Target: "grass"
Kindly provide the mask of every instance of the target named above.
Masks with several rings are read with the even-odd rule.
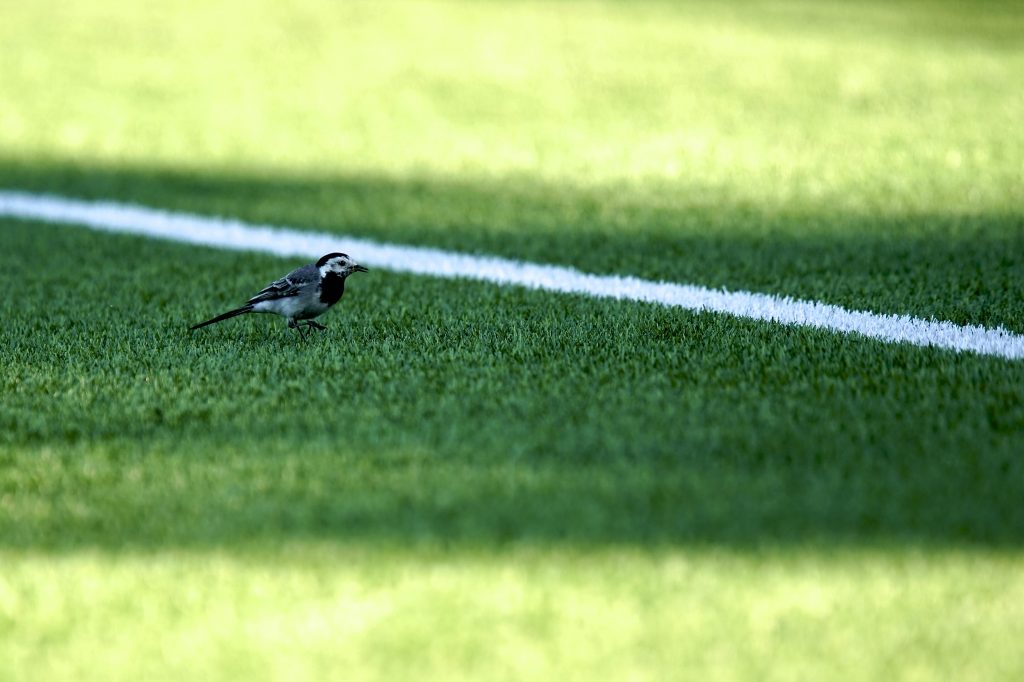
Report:
[[[32,95],[3,103],[3,148],[20,161],[47,158],[240,170],[245,167],[274,176],[289,169],[372,175],[507,179],[516,176],[584,186],[622,185],[663,202],[672,195],[788,207],[806,202],[857,210],[978,211],[1019,207],[1021,139],[1014,132],[1023,103],[1018,89],[1006,87],[1023,65],[1018,40],[1023,19],[1013,4],[986,3],[983,11],[949,2],[878,3],[742,2],[719,8],[709,3],[506,3],[412,2],[279,5],[266,1],[244,16],[235,3],[182,1],[149,8],[116,2],[78,3],[71,7],[50,1],[6,7],[2,39],[12,57],[3,73],[9,88]],[[224,39],[223,22],[229,16],[235,31]]]
[[[279,676],[290,666],[311,680],[340,665],[376,677],[659,675],[698,654],[697,670],[737,678],[848,667],[848,678],[972,668],[986,654],[986,673],[1013,676],[1020,663],[1002,629],[1016,617],[1021,519],[1021,367],[1003,361],[907,348],[655,308],[375,273],[353,283],[326,336],[300,347],[282,326],[263,317],[189,336],[183,327],[220,266],[230,289],[281,267],[275,259],[8,222],[4,270],[29,283],[17,306],[49,311],[6,329],[0,515],[7,656],[14,677],[102,677]],[[35,267],[53,258],[77,264],[73,272]],[[98,649],[97,641],[128,623],[139,624]],[[591,641],[608,642],[601,657],[580,650]],[[736,646],[747,652],[736,660],[719,661]],[[58,654],[40,666],[38,646]],[[863,642],[875,618],[887,624]]]
[[[1024,490],[1019,452],[1024,414],[1019,398],[1024,366],[997,359],[955,355],[656,307],[377,273],[353,281],[329,333],[302,347],[277,319],[251,318],[190,335],[183,330],[206,298],[215,309],[231,303],[203,292],[246,287],[246,279],[269,280],[282,265],[278,260],[35,225],[7,225],[11,248],[2,268],[33,284],[21,292],[16,305],[48,313],[3,333],[8,350],[1,443],[14,447],[9,486],[28,495],[0,523],[9,544],[93,543],[231,542],[233,537],[311,533],[495,541],[515,540],[785,542],[821,538],[1018,543],[1024,518],[1018,502]],[[21,270],[48,259],[77,264],[73,271]],[[61,512],[51,497],[74,491],[72,507]],[[89,281],[89,297],[83,301],[73,281]],[[120,259],[132,263],[130,270],[110,267]],[[193,504],[179,509],[185,491]]]
[[[1013,632],[1022,615],[1024,365],[662,308],[375,272],[354,279],[326,334],[299,346],[278,319],[242,318],[190,335],[184,327],[237,303],[295,263],[2,219],[0,265],[9,282],[0,310],[0,679],[324,679],[905,678],[1019,679],[1024,667]],[[673,280],[815,298],[858,308],[1024,330],[1024,233],[1019,40],[1024,17],[1014,4],[886,3],[345,3],[308,3],[19,3],[0,8],[0,85],[19,96],[0,98],[0,186],[103,198]]]
[[[890,676],[939,680],[967,670],[966,678],[1013,677],[1020,671],[1014,630],[1021,617],[1020,561],[989,554],[892,552],[744,554],[715,551],[687,553],[523,548],[497,553],[422,552],[293,542],[254,552],[191,552],[177,550],[112,558],[101,553],[24,557],[4,573],[8,609],[18,609],[22,635],[0,639],[6,665],[35,678],[92,679],[99,669],[125,679],[141,677],[158,680],[208,676],[213,671],[254,679],[393,678],[454,679],[684,679],[710,672],[727,679],[825,677],[867,680]]]
[[[327,231],[575,266],[589,272],[614,273],[795,296],[880,312],[906,314],[1023,331],[1024,266],[1018,256],[1024,249],[1024,231],[1019,213],[1001,212],[868,215],[805,204],[785,210],[745,206],[724,198],[712,207],[651,202],[630,194],[608,197],[606,192],[518,179],[502,183],[284,173],[272,179],[253,173],[221,174],[210,171],[172,171],[155,166],[81,167],[74,163],[0,164],[0,176],[9,185],[94,198],[118,197],[149,205]]]

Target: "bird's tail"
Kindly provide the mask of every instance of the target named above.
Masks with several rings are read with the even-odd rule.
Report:
[[[206,321],[197,324],[190,327],[190,330],[194,330],[212,324],[240,315],[251,312],[253,309],[253,305],[246,305],[241,307],[224,313]]]

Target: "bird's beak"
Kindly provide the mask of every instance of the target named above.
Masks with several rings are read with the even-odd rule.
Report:
[[[361,265],[355,265],[354,268],[354,272],[361,272],[365,273],[369,271],[368,270],[367,268]]]

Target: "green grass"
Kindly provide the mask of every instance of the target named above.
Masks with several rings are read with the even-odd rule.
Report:
[[[427,552],[291,542],[251,552],[193,552],[180,550],[112,556],[96,552],[22,557],[3,574],[5,608],[18,615],[0,644],[6,667],[27,679],[174,679],[220,677],[255,679],[568,679],[689,679],[712,673],[721,679],[776,679],[838,677],[864,681],[892,677],[915,679],[1013,679],[1021,672],[1016,633],[1024,601],[1020,561],[986,553],[855,552],[739,555],[724,551],[670,552],[520,548],[499,553]]]
[[[11,303],[47,313],[3,332],[8,352],[1,443],[13,447],[11,490],[28,494],[0,523],[9,544],[228,543],[234,538],[295,533],[476,540],[685,541],[760,543],[829,539],[1018,543],[1024,524],[1024,463],[1019,456],[1024,417],[1020,396],[1024,364],[895,346],[707,314],[375,272],[354,280],[329,332],[302,346],[277,318],[249,318],[192,334],[186,324],[230,303],[229,291],[272,278],[282,261],[59,228],[9,224],[2,269],[29,283]],[[70,272],[37,266],[49,259],[76,264]],[[74,492],[70,510],[52,502]],[[76,281],[89,282],[83,299]]]
[[[375,272],[354,278],[326,333],[301,346],[276,318],[241,318],[190,335],[185,326],[239,302],[297,262],[0,219],[0,512],[0,679],[255,679],[1020,679],[1024,669],[1014,629],[1024,615],[1024,364],[650,306]],[[1022,13],[1017,5],[930,2],[554,3],[49,3],[0,5],[0,92],[0,146],[0,186],[108,199],[735,289],[750,289],[1024,332],[1024,134]]]
[[[65,3],[45,1],[5,5],[2,39],[10,57],[4,68],[5,88],[31,94],[2,103],[2,146],[11,157],[32,162],[47,158],[224,169],[251,168],[274,176],[285,170],[507,180],[514,175],[576,185],[626,184],[642,195],[740,201],[786,208],[800,202],[857,210],[1017,210],[1022,194],[1019,163],[1024,142],[1015,133],[1024,101],[1012,84],[1024,63],[1018,40],[1024,21],[1015,4],[934,2],[879,3],[741,2],[718,8],[709,3],[475,3],[441,2],[246,4],[185,1],[144,8],[121,2]]]
[[[229,289],[281,269],[274,259],[7,222],[3,270],[30,284],[3,311],[24,323],[5,328],[0,491],[0,552],[4,556],[3,651],[15,677],[149,677],[274,675],[292,666],[312,680],[341,665],[362,677],[541,676],[656,676],[697,655],[697,670],[739,678],[804,669],[809,674],[848,666],[851,679],[974,667],[984,654],[987,674],[1011,676],[1021,668],[1005,629],[1017,617],[1021,542],[1021,366],[989,358],[965,357],[670,310],[375,273],[355,281],[325,336],[299,346],[278,321],[258,318],[192,335],[183,328],[221,267]],[[353,627],[360,635],[336,649],[330,642]],[[76,264],[72,272],[43,267],[52,260]],[[36,647],[59,653],[40,667]],[[47,309],[46,316],[17,316],[24,309]],[[597,656],[580,647],[606,641]],[[210,654],[179,660],[196,646]],[[720,661],[735,646],[745,654]]]

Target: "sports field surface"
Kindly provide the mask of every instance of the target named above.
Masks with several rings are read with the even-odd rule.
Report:
[[[1024,680],[1024,361],[684,308],[373,268],[351,279],[324,332],[301,344],[278,317],[246,316],[190,333],[186,327],[233,307],[308,258],[218,248],[0,216],[0,659],[0,680],[742,680]],[[999,332],[1019,342],[1024,326],[1024,5],[1012,2],[293,2],[34,2],[0,2],[0,192],[110,202],[353,238],[737,292],[750,292]]]

